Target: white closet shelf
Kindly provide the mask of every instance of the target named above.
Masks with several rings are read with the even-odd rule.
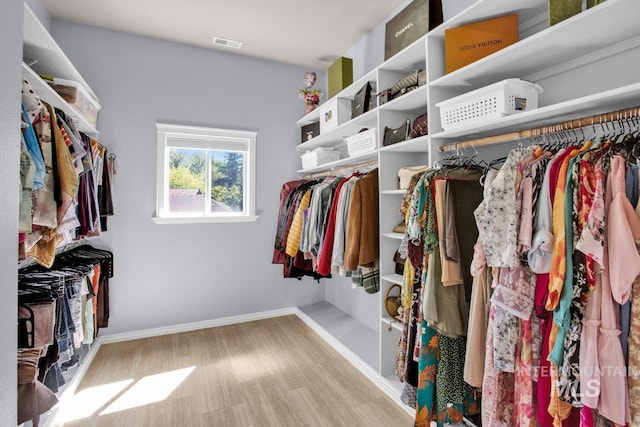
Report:
[[[31,85],[33,89],[39,97],[54,107],[60,109],[77,120],[79,130],[84,132],[93,136],[97,135],[98,131],[72,106],[68,103],[48,84],[32,69],[28,65],[23,62],[22,69],[23,78],[27,80]]]
[[[384,146],[379,149],[382,152],[427,152],[429,145],[429,137],[430,136],[426,135],[421,137],[410,139],[409,140],[387,146]]]
[[[354,165],[365,162],[368,160],[372,160],[377,158],[377,151],[373,151],[368,153],[367,153],[356,156],[344,158],[333,162],[327,163],[311,168],[299,170],[297,171],[298,175],[302,175],[326,171],[331,171],[339,167],[342,167]]]
[[[476,124],[469,127],[442,132],[432,135],[431,139],[450,139],[466,137],[480,137],[494,135],[501,132],[513,132],[532,127],[542,126],[546,124],[577,119],[581,117],[588,116],[610,111],[640,106],[640,82],[586,96],[497,119]],[[584,123],[585,127],[591,123]]]
[[[384,190],[380,191],[380,194],[383,195],[403,195],[405,194],[405,190],[398,189],[394,189],[392,190]]]
[[[309,151],[319,147],[328,146],[334,146],[339,143],[342,143],[344,137],[351,136],[357,133],[363,128],[376,128],[376,110],[373,109],[330,130],[323,134],[318,135],[310,140],[298,145],[297,150],[301,152]]]
[[[427,112],[427,85],[424,85],[399,97],[379,106],[379,110],[403,111],[423,108],[423,113]]]
[[[353,99],[358,90],[367,82],[376,82],[376,70],[374,69],[341,91],[312,111],[297,121],[299,127],[319,121],[319,108],[324,104],[335,98],[342,98]]]
[[[401,233],[396,233],[391,232],[387,233],[381,233],[381,236],[387,238],[391,239],[402,240],[403,236],[403,234]]]
[[[396,274],[388,274],[390,275],[385,275],[381,276],[381,279],[391,283],[401,285],[404,283],[404,279],[402,275]],[[397,234],[399,233],[395,233],[393,234]]]
[[[78,82],[98,101],[98,98],[84,79],[44,26],[43,26],[29,6],[25,2],[24,6],[23,57],[38,61],[30,66],[38,73],[49,74],[55,77],[71,80]]]
[[[381,322],[386,325],[386,329],[390,325],[392,329],[394,329],[400,332],[404,331],[403,330],[403,326],[402,322],[398,321],[397,319],[393,319],[386,317],[381,317]]]
[[[553,69],[572,60],[599,52],[603,57],[610,54],[609,49],[614,45],[640,35],[640,31],[637,21],[640,14],[640,2],[632,0],[609,0],[604,3],[585,11],[466,66],[431,82],[431,87],[463,87],[467,86],[480,87],[508,78],[517,77],[525,77],[542,70]],[[597,37],[584,37],[597,29]],[[609,25],[602,25],[607,22],[615,24]]]

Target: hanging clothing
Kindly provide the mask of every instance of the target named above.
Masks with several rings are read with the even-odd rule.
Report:
[[[345,254],[344,265],[347,270],[354,270],[359,266],[372,267],[379,256],[379,242],[378,207],[379,194],[378,185],[378,170],[374,169],[355,183],[352,192],[347,225],[347,232],[345,244]]]

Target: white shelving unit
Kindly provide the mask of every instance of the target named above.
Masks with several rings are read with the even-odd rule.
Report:
[[[49,33],[28,5],[24,3],[23,54],[23,78],[29,82],[38,96],[54,107],[61,109],[69,116],[76,120],[79,130],[95,137],[98,133],[97,129],[88,122],[73,106],[68,103],[59,95],[41,78],[39,74],[45,74],[77,82],[92,96],[97,100],[97,96]]]
[[[344,124],[325,135],[321,135],[297,147],[301,152],[320,146],[340,147],[343,137],[356,132],[363,127],[376,127],[378,131],[378,144],[375,154],[379,163],[380,211],[380,252],[381,286],[380,298],[372,308],[380,313],[379,336],[379,365],[374,367],[399,394],[403,387],[394,377],[396,350],[403,326],[384,315],[382,299],[389,286],[403,283],[402,276],[395,274],[393,256],[403,236],[391,231],[400,221],[398,209],[403,191],[397,189],[397,172],[400,167],[434,163],[442,157],[440,146],[476,138],[518,131],[640,105],[640,74],[631,71],[640,69],[640,27],[636,22],[640,12],[640,2],[636,0],[609,0],[551,27],[548,23],[548,0],[524,0],[509,2],[502,0],[469,0],[461,11],[338,94],[337,98],[351,98],[366,81],[374,82],[379,90],[390,87],[396,80],[419,68],[428,70],[426,85]],[[507,78],[518,78],[535,82],[543,87],[537,109],[462,128],[446,131],[442,128],[437,103]],[[518,14],[521,41],[449,74],[445,74],[444,37],[445,29],[513,13]],[[385,147],[381,145],[384,126],[395,128],[408,118],[412,120],[426,110],[429,118],[429,135]],[[519,142],[497,146],[477,148],[479,157],[487,160],[505,155]],[[316,111],[298,120],[298,126],[320,119]],[[313,170],[331,170],[337,164],[328,164]],[[310,171],[297,171],[303,175]]]
[[[92,135],[97,135],[98,131],[76,110],[76,108],[68,103],[43,80],[33,69],[23,62],[22,66],[23,76],[30,84],[35,92],[43,99],[56,108],[63,110],[67,115],[72,117],[76,120],[79,130]]]
[[[65,112],[67,116],[75,121],[79,130],[94,138],[98,137],[98,130],[83,117],[75,108],[67,102],[41,78],[39,74],[46,74],[77,82],[93,97],[98,100],[91,88],[39,20],[29,6],[24,2],[23,51],[22,75],[30,84],[37,95],[52,106]],[[88,350],[84,346],[80,349],[81,355],[81,360],[79,364],[67,370],[63,374],[67,382],[58,392],[58,396],[70,392],[77,386],[78,378],[73,376],[84,369],[85,358]],[[56,249],[57,251],[71,248],[79,245],[83,241],[78,241]],[[45,413],[40,416],[40,424],[45,426],[51,413]],[[29,264],[34,261],[30,258],[18,264],[19,268]],[[24,424],[31,425],[31,421]]]

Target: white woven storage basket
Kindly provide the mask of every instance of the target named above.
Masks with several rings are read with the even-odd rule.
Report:
[[[339,160],[340,158],[340,153],[336,151],[327,150],[321,149],[315,149],[317,150],[307,152],[301,155],[302,165],[302,169],[307,169],[315,167],[324,164]]]
[[[376,133],[376,129],[374,128],[344,138],[347,145],[347,149],[349,157],[353,157],[359,155],[375,151],[377,147]]]
[[[474,124],[483,121],[495,119],[520,112],[532,110],[538,108],[538,94],[543,92],[543,88],[536,84],[518,79],[507,79],[496,83],[467,93],[436,104],[440,111],[441,124],[445,131]]]

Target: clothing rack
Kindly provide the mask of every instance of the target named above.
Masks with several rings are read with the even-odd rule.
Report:
[[[88,238],[84,237],[82,238],[71,242],[59,247],[56,247],[55,252],[56,256],[63,253],[73,249],[82,245],[89,244]],[[18,269],[28,267],[36,263],[35,259],[31,256],[29,256],[24,259],[18,262]]]
[[[497,144],[525,139],[534,138],[556,133],[570,131],[576,131],[586,127],[592,127],[599,126],[604,129],[604,124],[619,121],[626,121],[640,118],[640,106],[631,108],[604,113],[557,123],[540,127],[481,138],[463,141],[452,144],[448,144],[440,146],[440,151],[444,152],[457,150],[462,148],[483,146]]]
[[[301,176],[301,179],[312,179],[325,177],[330,176],[340,176],[351,173],[356,172],[360,172],[365,173],[377,167],[378,167],[378,160],[374,160],[365,162],[336,169],[329,170],[321,172],[309,174]]]

